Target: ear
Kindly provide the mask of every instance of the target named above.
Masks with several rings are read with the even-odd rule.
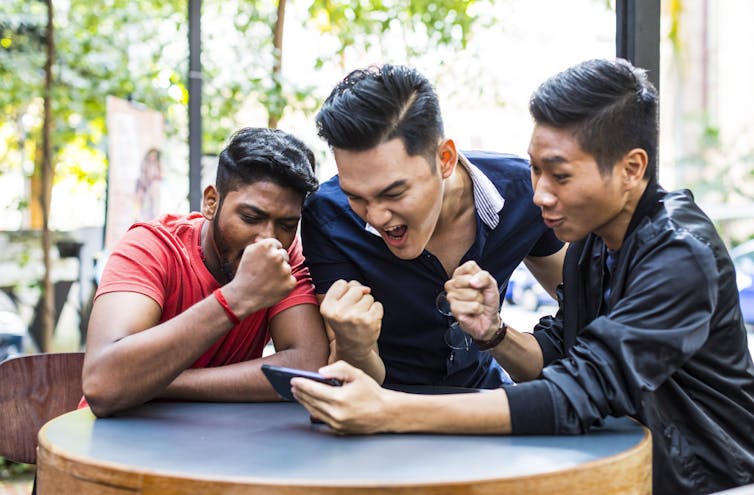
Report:
[[[633,188],[644,181],[644,176],[648,162],[648,155],[644,149],[640,148],[634,148],[628,152],[620,162],[621,170],[625,183],[628,188]]]
[[[208,220],[212,220],[216,214],[219,201],[219,194],[214,185],[209,185],[204,189],[201,213]]]
[[[437,153],[439,160],[439,167],[443,180],[451,176],[458,162],[458,154],[453,139],[442,139],[438,146]]]

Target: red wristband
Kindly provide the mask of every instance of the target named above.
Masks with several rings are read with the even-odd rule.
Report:
[[[221,288],[217,288],[213,293],[214,296],[221,306],[225,312],[229,319],[234,325],[238,325],[240,322],[240,320],[230,307],[221,290]]]

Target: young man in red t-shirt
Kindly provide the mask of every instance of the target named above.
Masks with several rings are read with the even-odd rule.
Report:
[[[220,155],[216,183],[204,189],[202,211],[185,216],[167,215],[150,222],[134,224],[110,254],[95,299],[90,319],[83,375],[83,389],[86,400],[95,414],[103,417],[157,397],[209,401],[264,401],[278,398],[260,370],[262,362],[313,370],[326,363],[328,345],[309,274],[304,262],[297,230],[304,198],[318,187],[312,152],[296,138],[279,130],[246,128],[236,133]],[[262,349],[271,337],[278,352],[262,359]]]

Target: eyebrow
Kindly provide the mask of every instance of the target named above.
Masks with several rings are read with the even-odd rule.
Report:
[[[267,218],[271,216],[268,212],[254,205],[248,203],[240,205],[239,210],[250,210],[255,214]],[[282,221],[286,222],[289,221],[294,221],[298,222],[300,219],[300,214],[295,216],[283,217],[277,220]]]
[[[568,162],[565,158],[559,155],[555,155],[553,156],[548,156],[541,158],[537,161],[541,163],[542,165],[546,165],[551,166]]]
[[[397,188],[395,187],[405,186],[408,181],[404,179],[400,179],[395,181],[384,188],[377,193],[376,196],[381,196],[387,193],[392,189]],[[361,197],[358,195],[350,192],[344,189],[341,184],[341,189],[346,196]]]

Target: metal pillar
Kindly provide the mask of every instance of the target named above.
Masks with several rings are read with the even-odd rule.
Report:
[[[188,0],[188,32],[189,54],[188,89],[189,97],[188,105],[189,117],[189,206],[191,211],[200,211],[202,194],[201,187],[202,130],[202,117],[201,113],[202,93],[201,40],[201,0]]]
[[[660,78],[660,0],[616,0],[616,56],[630,61],[633,65],[646,69],[650,80],[659,92]]]

